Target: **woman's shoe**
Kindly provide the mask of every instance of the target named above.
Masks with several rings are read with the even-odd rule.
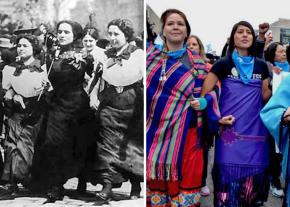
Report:
[[[112,193],[106,193],[98,192],[100,193],[96,193],[96,197],[98,201],[103,201],[108,202],[112,200]]]
[[[63,188],[56,186],[53,187],[48,191],[46,195],[47,196],[47,200],[42,204],[49,203],[53,203],[58,200],[63,200],[64,197]]]
[[[99,201],[103,201],[107,202],[111,200],[112,198],[112,184],[108,183],[106,183],[103,187],[102,191],[98,193],[96,193],[96,199]]]
[[[140,198],[140,194],[139,196],[132,195],[134,196],[130,196],[131,201],[132,200],[136,200]]]
[[[0,196],[5,196],[9,195],[13,196],[17,194],[19,190],[17,184],[12,184],[8,183],[10,184],[6,184],[2,186],[0,186]]]
[[[202,187],[200,192],[201,196],[205,196],[203,197],[208,196],[210,195],[210,189],[206,186],[204,186]]]
[[[283,189],[276,187],[271,185],[270,187],[271,193],[274,197],[280,198],[284,196],[284,193]]]

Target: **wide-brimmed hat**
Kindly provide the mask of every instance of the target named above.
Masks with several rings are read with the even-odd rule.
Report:
[[[0,48],[11,48],[13,45],[11,42],[9,38],[1,37],[0,38]]]
[[[34,35],[34,33],[39,29],[34,25],[27,19],[23,19],[19,24],[17,28],[14,32],[15,35],[24,34],[30,34]]]
[[[21,28],[14,31],[15,36],[16,35],[23,34],[30,34],[34,35],[35,33],[38,29],[39,28]]]

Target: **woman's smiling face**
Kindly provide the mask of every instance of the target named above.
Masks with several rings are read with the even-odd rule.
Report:
[[[108,29],[108,33],[110,44],[111,42],[112,47],[119,48],[120,48],[126,44],[127,42],[127,40],[124,33],[120,30],[118,26],[114,25],[110,25]]]

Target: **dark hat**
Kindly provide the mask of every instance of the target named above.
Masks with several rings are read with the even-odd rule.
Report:
[[[21,28],[19,29],[14,31],[15,36],[16,35],[23,34],[32,34],[32,35],[39,29],[37,28]]]
[[[34,36],[35,31],[39,29],[33,25],[29,20],[25,19],[23,19],[19,25],[18,26],[18,27],[14,32],[15,35],[24,34],[33,34]]]

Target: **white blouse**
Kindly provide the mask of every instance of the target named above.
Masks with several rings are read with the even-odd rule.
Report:
[[[112,58],[108,58],[104,65],[104,68],[102,78],[111,85],[113,85],[117,87],[122,86],[127,86],[132,84],[142,79],[143,75],[144,67],[144,51],[140,49],[138,49],[131,53],[129,58],[128,60],[122,59],[121,64],[117,63],[112,65]]]
[[[16,93],[26,98],[33,97],[39,95],[40,91],[39,89],[42,85],[42,81],[47,79],[47,75],[45,66],[41,68],[44,70],[42,72],[34,71],[32,72],[28,69],[24,69],[19,76],[15,76],[14,73],[16,69],[15,67],[7,66],[5,66],[2,73],[3,73],[2,87],[7,90],[11,88],[13,88]]]

